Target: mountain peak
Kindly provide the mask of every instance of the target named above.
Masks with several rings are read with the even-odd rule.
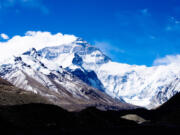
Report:
[[[77,38],[75,42],[72,42],[78,45],[81,45],[85,47],[86,46],[90,44],[82,38]]]
[[[28,55],[33,57],[36,58],[39,56],[40,56],[40,55],[35,48],[32,48],[30,49],[26,52],[23,53],[23,55]]]

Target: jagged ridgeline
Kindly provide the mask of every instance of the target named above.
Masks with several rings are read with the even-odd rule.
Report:
[[[105,102],[109,104],[114,104],[114,102],[128,103],[148,108],[154,108],[164,103],[174,95],[180,91],[180,70],[177,65],[165,65],[149,67],[124,64],[114,62],[99,49],[96,47],[89,44],[80,38],[76,38],[70,42],[54,46],[46,47],[38,50],[34,48],[26,51],[21,55],[9,58],[7,61],[2,63],[0,67],[0,76],[20,88],[22,88],[47,97],[58,105],[60,100],[64,102],[63,104],[70,105],[71,103],[84,104],[101,104]],[[101,101],[100,103],[96,101],[95,100]]]

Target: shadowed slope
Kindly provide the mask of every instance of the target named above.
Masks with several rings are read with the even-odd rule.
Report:
[[[23,104],[36,103],[40,103],[49,104],[52,103],[45,98],[41,96],[28,91],[23,90],[15,87],[10,83],[5,80],[4,80],[0,78],[0,103],[1,107],[3,105],[14,105]]]

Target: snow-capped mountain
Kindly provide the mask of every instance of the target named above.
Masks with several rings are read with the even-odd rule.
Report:
[[[88,83],[90,85],[104,91],[109,95],[120,100],[124,100],[125,102],[144,107],[149,108],[154,108],[162,104],[172,97],[175,94],[180,91],[180,72],[179,65],[175,64],[149,67],[143,66],[131,65],[113,62],[112,63],[111,59],[104,54],[99,49],[94,46],[89,45],[87,42],[83,40],[79,38],[70,44],[53,47],[49,47],[39,50],[38,52],[43,58],[44,63],[54,63],[57,65],[67,69],[73,73],[77,71],[78,73],[74,75],[78,76],[82,72],[93,72],[93,76],[85,73],[86,77],[78,77],[87,83],[86,79],[87,78],[91,79]],[[54,65],[50,64],[48,65]]]
[[[105,55],[97,48],[88,44],[87,42],[79,38],[76,38],[78,39],[70,44],[63,45],[52,47],[47,47],[40,50],[38,52],[39,55],[42,56],[41,61],[47,65],[51,66],[49,68],[54,70],[61,66],[70,72],[78,77],[86,83],[100,90],[104,91],[104,89],[103,85],[99,79],[98,78],[94,70],[86,68],[86,66],[95,67],[95,68],[100,65],[109,61],[110,61],[110,58]]]
[[[68,96],[68,99],[75,100],[69,97],[73,96],[77,99],[82,99],[87,102],[92,102],[86,92],[84,92],[84,88],[93,89],[96,94],[99,93],[103,94],[103,98],[107,94],[116,99],[147,108],[154,108],[162,104],[172,97],[175,94],[180,91],[180,69],[178,64],[173,64],[149,67],[143,66],[131,65],[114,62],[99,49],[89,44],[80,38],[74,37],[71,42],[64,42],[58,45],[57,44],[37,50],[36,49],[32,49],[23,53],[22,55],[11,58],[5,62],[1,62],[0,72],[0,76],[11,82],[18,87],[29,90],[51,97],[53,101],[57,100],[57,96],[53,96],[58,93],[62,99],[64,95]],[[59,91],[59,88],[66,89],[66,93],[63,90]],[[61,35],[61,41],[63,41],[63,37]],[[47,45],[51,45],[49,41]],[[112,99],[107,96],[110,101]],[[38,42],[32,42],[34,43],[38,44]],[[100,96],[94,96],[97,98]],[[111,103],[114,103],[113,99]]]
[[[44,60],[40,53],[38,53],[34,47],[28,51],[17,57],[13,57],[9,59],[0,66],[0,76],[19,88],[33,92],[47,98],[51,102],[64,108],[70,110],[76,110],[84,108],[88,106],[95,106],[102,109],[121,109],[130,108],[134,106],[124,103],[120,103],[104,93],[88,85],[79,79],[74,75],[56,64],[51,63],[46,61],[45,65],[41,60]]]

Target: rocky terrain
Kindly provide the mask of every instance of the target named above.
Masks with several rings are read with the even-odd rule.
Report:
[[[32,92],[31,92],[24,90],[18,88],[14,86],[10,83],[0,78],[0,105],[3,106],[7,106],[18,105],[34,103],[53,104],[49,101],[49,100],[45,98],[40,95],[35,94]]]

